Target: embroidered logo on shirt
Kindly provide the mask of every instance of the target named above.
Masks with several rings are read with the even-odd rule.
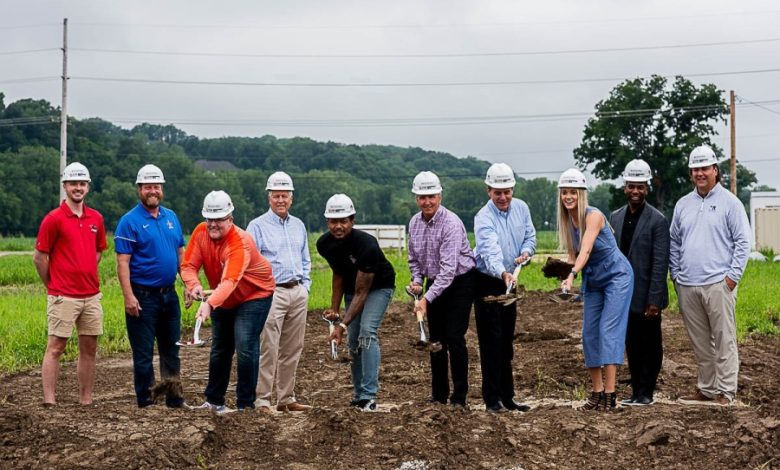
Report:
[[[147,229],[149,226],[149,224],[143,224],[142,227],[143,229]]]
[[[175,229],[174,228],[174,227],[171,221],[169,221],[171,220],[167,221],[167,227],[171,230]]]
[[[716,205],[710,205],[709,207],[709,211],[711,212],[715,212],[716,210]]]
[[[90,227],[91,232],[96,233],[97,233],[98,229],[97,225],[95,224],[91,224]]]
[[[352,264],[356,264],[357,261],[355,257],[351,255],[350,254],[349,259]]]

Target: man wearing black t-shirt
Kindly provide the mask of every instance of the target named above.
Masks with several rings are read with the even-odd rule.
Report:
[[[624,172],[624,192],[629,203],[611,214],[610,221],[621,250],[631,264],[634,274],[634,284],[626,337],[626,349],[631,377],[632,397],[622,401],[623,405],[639,406],[652,404],[657,378],[661,368],[663,356],[661,328],[661,312],[668,304],[667,277],[670,243],[669,225],[665,217],[645,200],[649,191],[652,174],[649,165],[642,160],[637,159],[628,163]]]
[[[376,411],[380,357],[378,330],[393,294],[395,279],[395,272],[373,236],[359,230],[353,229],[355,209],[351,199],[343,194],[336,194],[327,201],[325,213],[329,230],[317,240],[317,251],[326,259],[332,270],[332,285],[331,308],[325,311],[325,317],[334,320],[338,318],[342,297],[345,303],[345,312],[330,338],[341,344],[343,334],[348,330],[348,345],[352,359],[351,366],[354,392],[351,404],[365,411]]]

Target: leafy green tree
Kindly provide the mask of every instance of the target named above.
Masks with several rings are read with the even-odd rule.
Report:
[[[698,87],[688,80],[679,76],[670,84],[666,78],[655,75],[648,79],[640,78],[626,81],[616,86],[610,93],[609,97],[595,105],[596,115],[588,120],[580,146],[574,150],[574,155],[580,168],[592,167],[591,173],[603,180],[617,179],[622,173],[626,164],[632,159],[640,158],[648,162],[653,171],[653,190],[647,199],[660,210],[670,213],[677,200],[690,190],[687,162],[687,156],[696,145],[707,144],[720,151],[711,141],[716,134],[714,125],[719,122],[725,122],[728,111],[721,91],[714,84],[705,84]]]
[[[536,230],[555,230],[556,226],[557,194],[557,183],[546,178],[541,177],[528,180],[519,179],[515,191],[515,197],[519,198],[525,201],[529,208],[534,226]]]
[[[612,209],[619,207],[620,204],[613,204],[612,201],[615,188],[612,184],[606,183],[601,183],[588,192],[588,199],[589,205],[597,208],[608,217]]]

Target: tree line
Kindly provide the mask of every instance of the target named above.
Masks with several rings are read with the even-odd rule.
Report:
[[[301,218],[312,231],[325,230],[324,203],[333,193],[346,192],[356,204],[357,223],[406,224],[417,208],[410,190],[413,177],[423,169],[437,173],[442,180],[444,205],[459,215],[470,231],[474,215],[487,199],[483,178],[490,163],[473,157],[457,158],[450,154],[409,147],[320,142],[301,137],[281,139],[268,135],[259,138],[235,137],[205,139],[190,135],[172,125],[142,124],[126,130],[100,118],[68,119],[68,160],[86,164],[93,180],[87,203],[104,214],[107,228],[112,231],[120,217],[138,201],[134,180],[138,169],[149,162],[161,167],[166,177],[165,204],[176,211],[187,233],[199,222],[202,199],[210,190],[223,189],[234,199],[236,223],[242,226],[268,209],[264,186],[269,174],[280,170],[291,174],[296,188],[292,213]],[[628,80],[614,88],[609,97],[598,103],[584,130],[582,144],[573,151],[577,166],[591,169],[601,180],[618,180],[625,164],[633,158],[644,158],[655,171],[650,202],[669,215],[676,200],[691,189],[686,170],[687,151],[714,136],[712,123],[724,119],[727,110],[720,91],[710,84],[697,87],[680,76],[671,85],[662,77]],[[59,179],[59,109],[44,100],[22,99],[6,105],[4,94],[0,95],[0,235],[35,236],[42,217],[58,203]],[[556,182],[545,178],[519,179],[514,194],[528,203],[537,230],[555,230]],[[591,190],[590,203],[605,212],[625,203],[620,188],[604,182]],[[739,164],[738,181],[743,202],[757,182],[754,174]],[[656,110],[651,113],[624,112],[638,109]]]

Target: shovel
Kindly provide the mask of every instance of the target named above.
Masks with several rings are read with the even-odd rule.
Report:
[[[338,360],[338,355],[337,344],[335,340],[330,340],[330,351],[331,359],[335,361]],[[333,320],[329,319],[325,316],[323,311],[321,318],[328,323],[328,328],[329,334],[332,334],[335,328],[335,322],[339,319]]]
[[[516,280],[511,282],[507,287],[505,294],[497,296],[489,296],[483,297],[483,301],[487,303],[500,303],[504,306],[509,306],[515,303],[519,299],[517,292],[513,292],[516,286],[516,282],[523,266],[527,265],[531,260],[531,258],[527,258],[522,264],[517,265],[513,273],[513,278]]]
[[[190,347],[201,347],[205,345],[206,341],[202,340],[199,335],[200,329],[202,325],[202,321],[199,317],[196,322],[193,334],[193,340],[191,341],[180,340],[175,343],[179,346]],[[213,292],[213,290],[204,290],[201,299],[196,299],[202,302],[206,300]]]
[[[548,297],[552,300],[557,303],[571,302],[574,297],[577,295],[569,292],[568,289],[563,289],[560,293],[553,294]]]
[[[423,314],[422,312],[417,310],[416,308],[420,300],[420,295],[415,293],[411,290],[411,286],[407,285],[404,291],[414,299],[414,303],[420,337],[419,341],[414,344],[415,348],[422,350],[427,350],[431,352],[441,351],[442,347],[439,342],[429,342],[426,335]]]
[[[175,343],[179,346],[190,347],[203,347],[206,343],[205,341],[200,339],[199,332],[202,325],[202,321],[199,317],[196,321],[195,328],[193,334],[193,341],[188,341],[180,340]]]

